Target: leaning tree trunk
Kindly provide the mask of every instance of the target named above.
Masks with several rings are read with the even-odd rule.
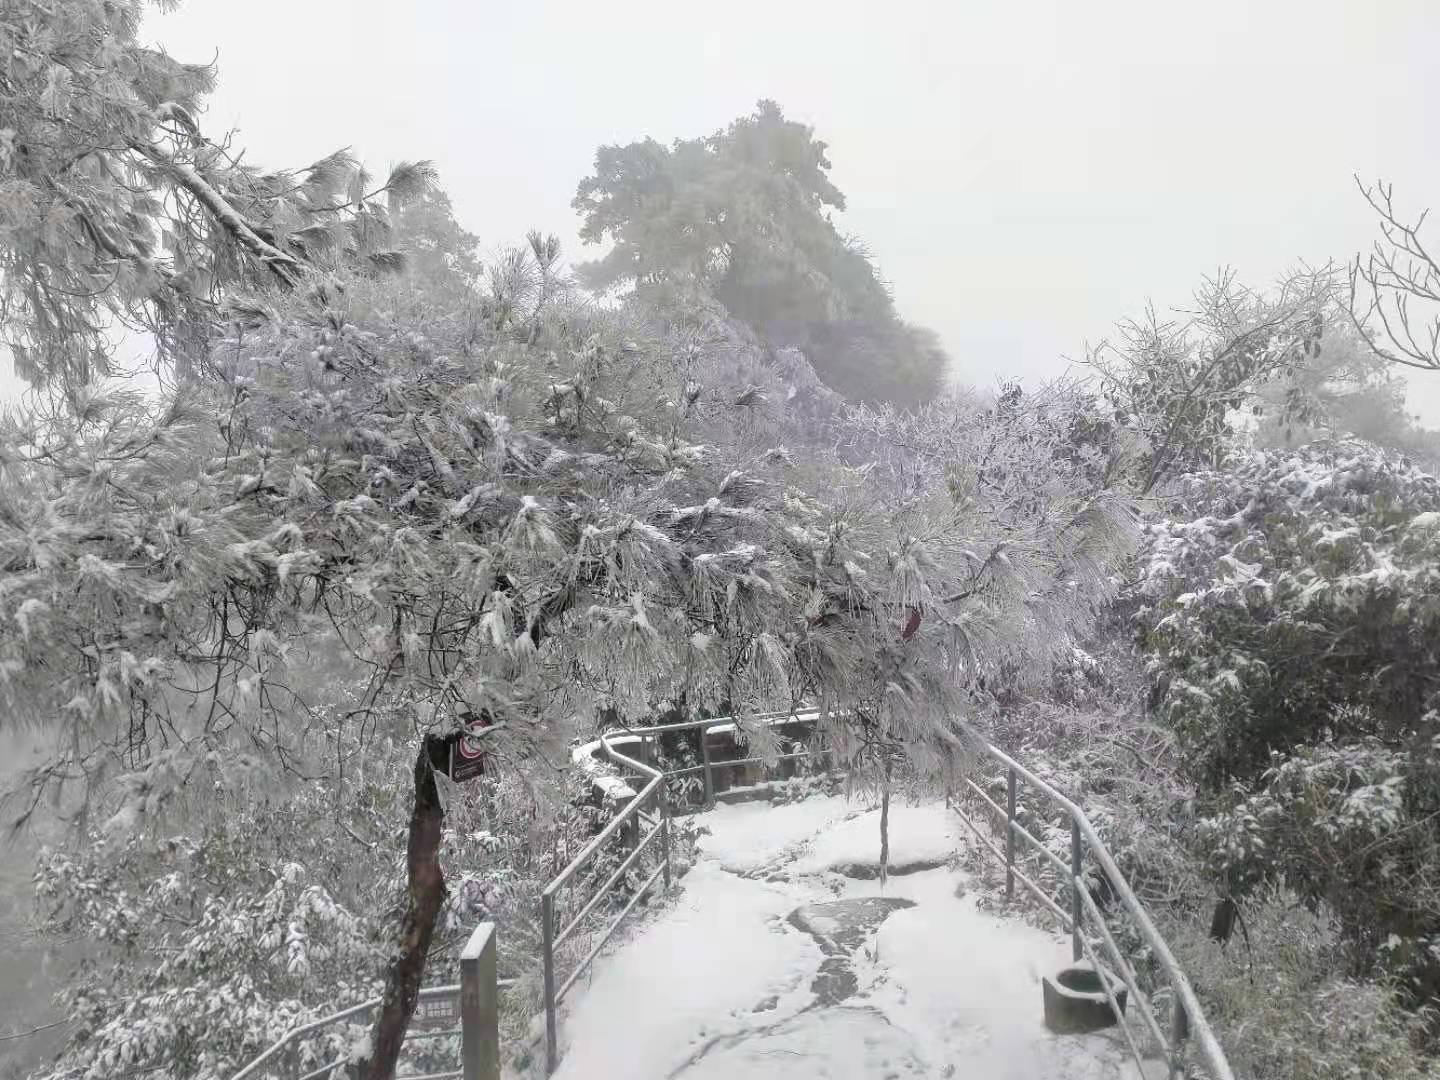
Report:
[[[427,745],[422,742],[414,770],[414,800],[407,841],[408,899],[394,953],[387,966],[383,999],[372,1030],[369,1057],[359,1065],[360,1080],[393,1080],[401,1047],[416,1005],[435,928],[446,898],[446,887],[439,859],[444,813]]]

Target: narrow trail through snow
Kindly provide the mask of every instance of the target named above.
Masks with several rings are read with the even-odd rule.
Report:
[[[903,1080],[920,1077],[984,1080],[1140,1080],[1118,1034],[1055,1036],[1042,1026],[1040,977],[1069,961],[1068,939],[978,910],[964,873],[944,865],[963,845],[958,821],[940,804],[891,807],[892,866],[925,868],[880,882],[855,878],[878,861],[878,810],[835,796],[776,806],[754,803],[722,807],[697,819],[707,830],[698,862],[679,883],[679,895],[598,963],[574,993],[563,1020],[561,1080]],[[879,896],[910,903],[833,903]]]

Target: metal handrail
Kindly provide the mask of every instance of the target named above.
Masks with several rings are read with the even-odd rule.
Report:
[[[1086,913],[1100,930],[1100,942],[1108,949],[1152,1033],[1167,1052],[1171,1078],[1182,1075],[1184,1045],[1190,1035],[1194,1035],[1202,1059],[1215,1080],[1235,1080],[1235,1076],[1186,975],[1085,812],[1069,798],[988,741],[966,722],[956,721],[970,742],[948,731],[941,731],[942,739],[960,751],[978,749],[1007,768],[1008,805],[1005,812],[968,777],[965,781],[1006,824],[1006,850],[1003,856],[959,807],[954,809],[988,849],[1006,863],[1008,895],[1013,896],[1014,879],[1019,878],[1071,932],[1074,958],[1080,960],[1082,952],[1096,959],[1083,930]],[[1084,846],[1095,858],[1167,977],[1175,997],[1170,1038],[1164,1036],[1147,998],[1141,993],[1133,971],[1120,951],[1082,877]],[[1071,825],[1071,863],[1069,867],[1016,821],[1017,778],[1052,800],[1069,818]],[[1015,867],[1014,838],[1018,835],[1061,866],[1072,906],[1069,915],[1048,895]],[[1141,1057],[1123,1013],[1114,1009],[1141,1070]],[[1114,1008],[1113,994],[1103,974],[1100,979]]]
[[[636,893],[629,904],[605,929],[598,944],[557,989],[555,952],[600,902],[630,863],[637,859],[655,833],[662,833],[662,868],[667,889],[670,884],[669,812],[661,789],[665,778],[661,771],[622,755],[602,733],[601,746],[609,758],[651,778],[648,782],[543,890],[541,900],[543,947],[543,981],[546,1022],[546,1048],[547,1076],[558,1066],[558,1005],[580,974],[585,970],[639,900],[653,885],[658,875],[652,874]],[[579,915],[557,933],[555,904],[560,890],[624,827],[635,819],[637,826],[641,808],[652,795],[656,798],[660,821],[644,842],[636,844],[635,849],[616,874],[584,904]]]
[[[649,780],[544,889],[541,900],[542,918],[547,1076],[558,1066],[558,1008],[563,998],[661,876],[668,890],[672,879],[670,830],[672,813],[662,785],[670,778],[704,772],[706,805],[714,802],[713,770],[749,764],[764,760],[760,757],[712,762],[707,735],[712,730],[737,727],[735,718],[727,716],[657,725],[652,727],[618,729],[600,734],[599,746],[611,761]],[[595,910],[658,834],[662,842],[660,866],[638,887],[623,909],[608,923],[586,955],[557,987],[556,952]],[[638,830],[633,851],[593,894],[563,929],[557,929],[556,896],[618,832],[633,822]],[[665,772],[623,754],[610,740],[644,741],[666,733],[700,730],[703,765]],[[791,723],[812,724],[820,718],[819,710],[798,711],[762,713],[750,718],[751,723],[774,726]],[[654,796],[659,821],[641,838],[638,833],[646,804]],[[777,755],[779,761],[811,756],[810,752]]]
[[[323,1028],[377,1008],[382,1004],[383,998],[379,996],[289,1030],[264,1051],[231,1077],[231,1080],[246,1080],[257,1075],[257,1070],[305,1037]],[[462,990],[462,983],[420,988],[418,1000],[427,1000],[444,997],[459,997]],[[303,1075],[300,1080],[325,1075],[348,1059],[339,1059],[319,1069]],[[406,1039],[438,1037],[456,1032],[421,1032],[407,1035]],[[514,984],[515,979],[496,979],[496,985],[502,989]]]
[[[248,1080],[263,1065],[307,1035],[326,1027],[379,1007],[383,999],[379,996],[292,1029],[284,1035],[237,1073],[230,1080]],[[458,995],[461,988],[459,983],[437,987],[421,988],[418,995],[420,1000],[438,997]]]

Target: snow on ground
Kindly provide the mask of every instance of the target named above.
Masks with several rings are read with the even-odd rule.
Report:
[[[981,912],[962,872],[943,867],[891,878],[882,894],[910,900],[916,906],[892,913],[849,962],[859,984],[854,994],[835,1004],[820,1004],[810,986],[826,957],[817,942],[786,919],[800,905],[881,894],[879,881],[842,878],[829,867],[878,862],[878,810],[837,797],[818,797],[782,806],[754,803],[721,807],[697,820],[708,828],[699,861],[679,883],[678,897],[607,955],[574,988],[562,1014],[560,1080],[895,1080],[918,1077],[1030,1080],[1133,1080],[1139,1076],[1117,1033],[1055,1037],[1043,1027],[1040,977],[1069,961],[1068,939]],[[938,804],[892,807],[892,861],[897,864],[943,859],[962,845],[954,816]]]
[[[946,813],[943,804],[919,806],[892,803],[889,813],[889,865],[900,868],[922,862],[944,863],[955,854],[961,843],[959,833],[964,829],[954,815]],[[879,812],[875,811],[858,813],[825,829],[795,863],[794,873],[813,874],[847,865],[879,863]],[[852,804],[853,813],[866,804]]]
[[[814,840],[864,813],[867,804],[838,798],[816,797],[777,807],[767,802],[749,802],[722,806],[695,819],[711,833],[701,841],[702,856],[733,873],[756,874],[771,865],[778,867],[786,863]],[[878,858],[878,828],[872,827],[875,851],[874,857]]]

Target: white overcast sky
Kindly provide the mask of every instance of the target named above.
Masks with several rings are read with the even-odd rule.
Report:
[[[435,159],[462,222],[491,248],[519,239],[530,226],[561,234],[572,258],[583,258],[570,201],[599,144],[652,136],[662,141],[711,132],[770,96],[830,143],[834,177],[850,203],[841,225],[868,243],[907,318],[938,330],[966,381],[1053,376],[1122,317],[1185,304],[1201,276],[1232,264],[1248,284],[1266,284],[1298,260],[1346,259],[1371,242],[1375,226],[1351,175],[1392,178],[1401,204],[1418,210],[1440,196],[1440,5],[1431,0],[1084,0],[978,0],[861,2],[622,0],[618,3],[467,0],[187,0],[176,14],[151,16],[142,33],[184,60],[219,59],[219,85],[205,122],[211,135],[235,126],[252,162],[298,166],[350,144],[377,170],[402,157]],[[1412,405],[1440,426],[1440,374],[1412,379]]]

